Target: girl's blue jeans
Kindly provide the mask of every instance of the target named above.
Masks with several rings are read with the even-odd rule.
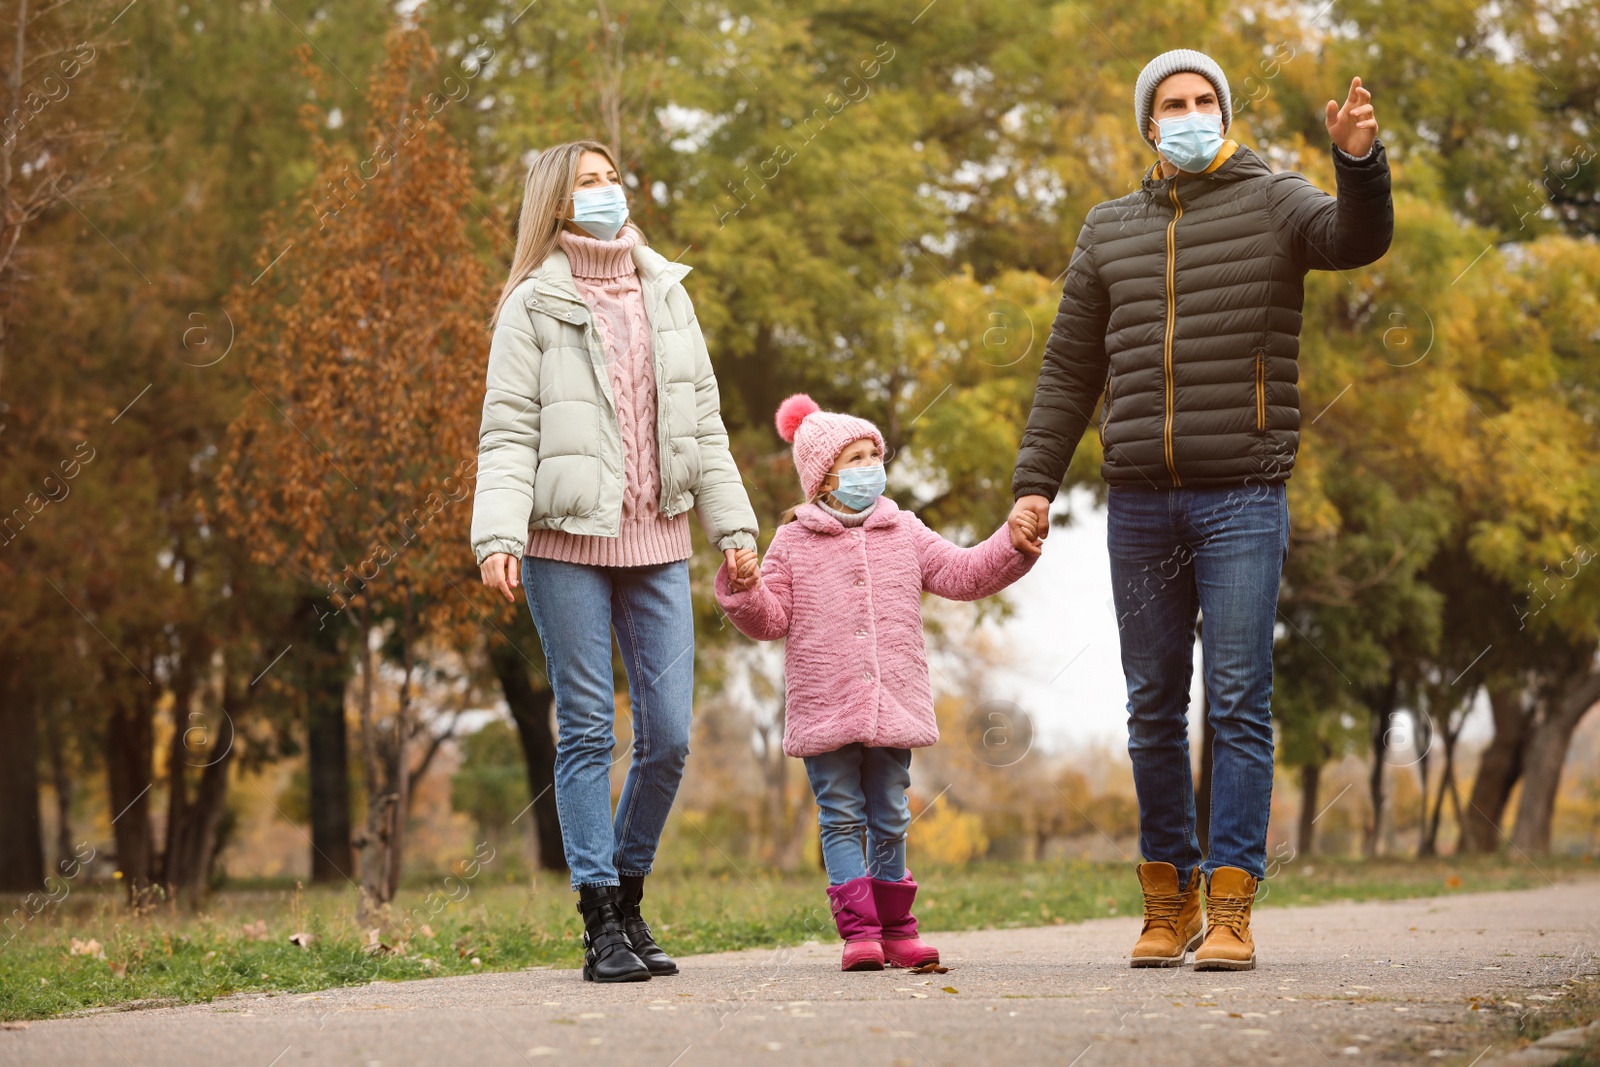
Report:
[[[886,881],[900,881],[905,875],[906,837],[911,820],[908,800],[910,749],[873,747],[854,742],[839,749],[803,759],[819,810],[819,824],[823,858],[831,886],[869,875]]]
[[[641,567],[599,567],[524,556],[522,574],[526,597],[547,661],[558,729],[554,777],[555,795],[572,886],[619,886],[619,875],[648,875],[679,785],[689,750],[693,692],[694,630],[687,561]],[[631,763],[615,811],[611,807],[610,770],[616,741],[612,636],[614,630],[629,682],[634,732]]]

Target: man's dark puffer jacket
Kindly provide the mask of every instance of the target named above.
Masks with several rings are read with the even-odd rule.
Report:
[[[1306,271],[1359,268],[1380,258],[1389,248],[1394,224],[1389,172],[1382,144],[1359,162],[1334,149],[1338,198],[1330,197],[1297,173],[1274,173],[1256,153],[1229,141],[1207,172],[1160,179],[1148,173],[1138,191],[1094,207],[1078,238],[1013,476],[1013,494],[1055,497],[1075,448],[1102,393],[1103,478],[1112,486],[1209,488],[1285,481],[1292,470],[1300,429],[1297,361]]]

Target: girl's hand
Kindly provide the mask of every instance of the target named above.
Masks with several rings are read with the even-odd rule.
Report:
[[[1009,517],[1008,522],[1014,547],[1019,551],[1036,556],[1041,553],[1044,534],[1040,532],[1040,513],[1043,509],[1035,505],[1035,500],[1049,507],[1042,497],[1028,496],[1018,501]]]
[[[738,592],[747,591],[759,583],[759,573],[756,571],[754,580],[749,576],[750,572],[744,565],[746,559],[754,559],[756,554],[752,549],[725,549],[725,562],[733,589]]]
[[[742,588],[749,589],[759,587],[761,583],[759,565],[759,558],[756,551],[748,549],[735,550],[735,565],[734,572]]]
[[[481,577],[484,585],[502,592],[508,601],[515,603],[515,597],[511,590],[519,586],[519,562],[515,556],[505,553],[493,553],[480,566]]]

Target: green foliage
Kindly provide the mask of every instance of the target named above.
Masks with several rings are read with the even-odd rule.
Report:
[[[518,738],[513,727],[501,720],[494,720],[461,741],[462,762],[452,779],[451,802],[453,810],[467,814],[475,820],[484,836],[492,840],[528,805],[528,784]]]

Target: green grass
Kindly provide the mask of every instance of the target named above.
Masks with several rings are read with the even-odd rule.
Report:
[[[404,931],[408,914],[412,937],[399,954],[368,955],[365,935],[353,922],[354,890],[260,886],[217,892],[197,911],[162,905],[135,913],[110,889],[78,888],[16,928],[0,933],[0,1019],[36,1019],[89,1009],[205,1001],[243,991],[296,993],[379,980],[399,980],[543,966],[572,967],[580,962],[579,919],[564,880],[548,876],[495,881],[488,866],[474,879],[442,878],[406,886],[397,902],[394,931]],[[676,955],[775,946],[834,938],[821,872],[712,871],[689,876],[668,872],[650,878],[645,908],[660,939]],[[915,910],[926,929],[941,930],[1030,926],[1139,913],[1138,887],[1128,864],[1064,863],[988,864],[952,869],[915,868],[924,887]],[[1539,870],[1520,860],[1496,858],[1362,862],[1319,859],[1286,863],[1269,878],[1262,906],[1405,897],[1538,886],[1553,878],[1595,870],[1595,863],[1573,859],[1539,860]],[[106,958],[71,954],[72,939],[100,941]],[[266,940],[253,940],[243,928],[258,921],[266,924]],[[314,935],[307,949],[288,942],[300,930]]]

